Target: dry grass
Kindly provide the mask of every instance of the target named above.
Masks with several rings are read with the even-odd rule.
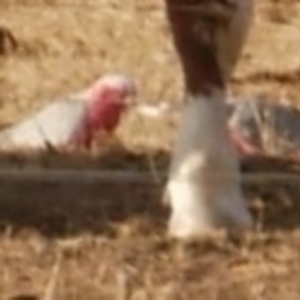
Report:
[[[158,203],[161,190],[150,185],[92,184],[85,186],[44,183],[37,184],[21,183],[17,185],[4,180],[1,184],[0,215],[0,299],[39,299],[43,300],[64,299],[142,299],[284,299],[291,300],[300,298],[299,276],[300,268],[299,193],[290,194],[287,185],[279,188],[261,186],[257,189],[248,188],[251,207],[256,217],[257,229],[244,238],[224,237],[215,240],[184,243],[174,241],[165,236],[166,213]],[[182,84],[179,66],[174,53],[161,1],[112,0],[74,1],[72,7],[62,0],[1,1],[0,6],[0,118],[3,124],[17,119],[48,101],[83,87],[101,74],[112,71],[127,73],[138,79],[140,87],[140,101],[157,102],[161,100],[179,103],[182,96]],[[300,1],[282,0],[259,0],[256,9],[255,24],[232,84],[232,92],[237,95],[263,93],[278,101],[289,101],[299,106],[300,78]],[[91,159],[81,156],[66,158],[53,154],[47,158],[40,156],[30,162],[35,166],[50,167],[54,165],[67,166],[69,162],[78,167],[84,166],[139,169],[147,169],[147,153],[151,153],[160,168],[165,168],[168,161],[168,153],[175,135],[177,120],[171,117],[160,121],[142,120],[132,113],[124,119],[118,137],[123,147],[105,157]],[[1,166],[11,165],[28,166],[21,157],[1,155]],[[16,44],[8,37],[3,28],[12,34]]]

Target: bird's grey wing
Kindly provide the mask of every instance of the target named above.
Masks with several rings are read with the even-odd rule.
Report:
[[[278,138],[279,142],[278,143],[280,148],[279,150],[284,153],[297,150],[300,146],[300,112],[296,109],[291,107],[287,107],[282,105],[276,105],[273,109],[274,120],[275,128]]]
[[[50,145],[54,147],[64,145],[77,127],[84,118],[86,111],[85,103],[79,99],[73,100],[69,100],[57,101],[42,109],[30,117],[0,132],[0,145],[7,143],[9,147],[31,147],[44,148]]]
[[[229,126],[235,130],[239,131],[242,134],[252,143],[257,146],[261,146],[260,124],[261,114],[261,109],[258,103],[252,101],[252,99],[247,100],[242,100],[235,102],[231,102],[228,107],[229,121]]]

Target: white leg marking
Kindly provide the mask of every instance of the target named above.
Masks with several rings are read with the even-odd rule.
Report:
[[[184,238],[200,234],[219,226],[243,228],[251,226],[251,218],[247,209],[241,193],[237,156],[230,144],[226,130],[226,118],[225,105],[222,93],[218,92],[209,99],[200,96],[188,103],[184,112],[182,123],[172,161],[169,180],[167,184],[167,191],[172,211],[169,223],[169,231],[171,235]]]

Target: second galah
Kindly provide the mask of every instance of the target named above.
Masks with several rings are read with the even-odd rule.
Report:
[[[232,140],[237,147],[245,154],[251,154],[257,152],[262,152],[273,155],[294,155],[299,153],[300,145],[300,114],[299,110],[288,105],[263,100],[265,99],[252,97],[249,99],[230,103],[228,107],[230,111],[229,124]]]
[[[135,85],[133,80],[121,75],[108,75],[99,79],[87,89],[74,95],[69,96],[64,99],[55,101],[40,110],[31,116],[17,123],[6,127],[0,131],[0,148],[4,149],[21,148],[36,148],[43,149],[51,147],[73,147],[82,146],[89,147],[96,132],[101,131],[112,133],[117,126],[124,111],[131,102],[131,97],[135,92]]]

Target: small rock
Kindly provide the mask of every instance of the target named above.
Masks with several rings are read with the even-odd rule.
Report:
[[[2,26],[0,26],[0,55],[5,55],[10,53],[16,50],[18,46],[18,43],[16,39],[10,30]]]

